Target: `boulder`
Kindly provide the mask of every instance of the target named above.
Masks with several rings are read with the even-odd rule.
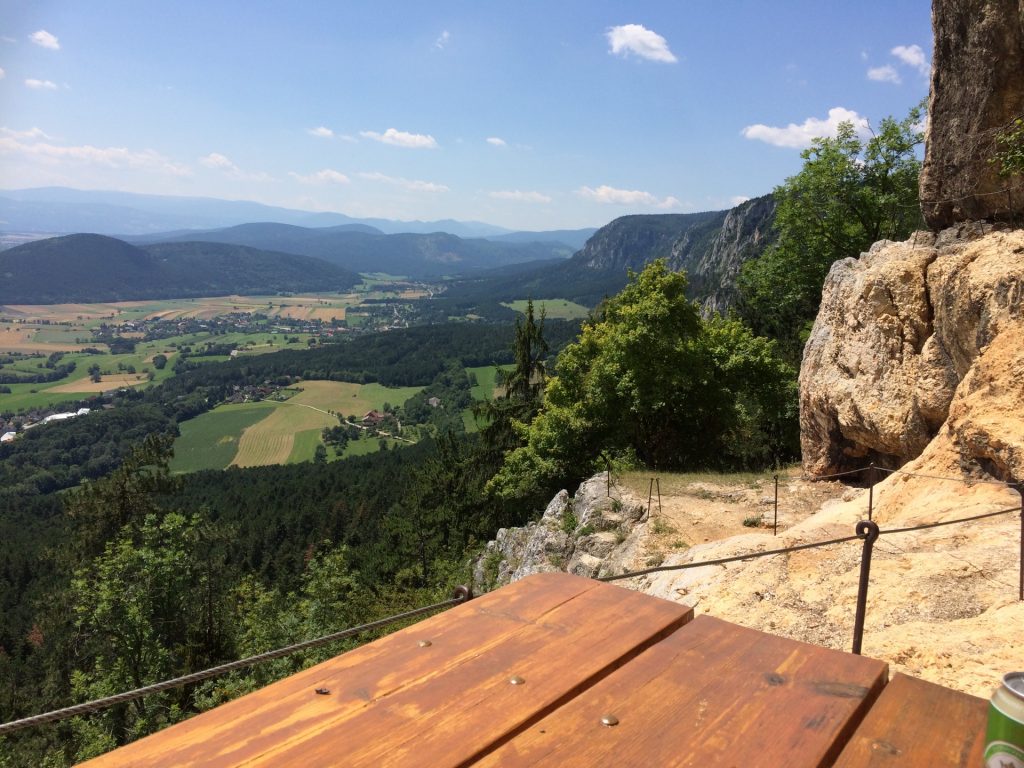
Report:
[[[893,469],[920,455],[946,421],[953,396],[983,350],[1001,333],[1013,333],[1024,313],[1024,230],[1007,231],[986,223],[974,223],[932,234],[920,232],[904,243],[879,242],[860,258],[835,262],[826,281],[819,313],[805,348],[800,377],[800,413],[801,443],[805,471],[815,477],[860,468],[871,463]]]

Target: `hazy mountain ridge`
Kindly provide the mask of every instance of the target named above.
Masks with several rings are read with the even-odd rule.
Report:
[[[445,232],[384,234],[378,232],[354,231],[351,225],[326,228],[309,228],[273,223],[258,223],[201,232],[191,232],[169,238],[168,242],[198,241],[227,243],[274,250],[322,259],[355,272],[383,272],[420,278],[431,278],[537,260],[569,257],[572,249],[566,244],[549,242],[503,243],[481,238],[462,238]]]
[[[286,292],[344,290],[360,282],[359,275],[318,259],[227,244],[191,242],[135,246],[117,239],[95,234],[77,234],[27,243],[0,253],[0,304],[38,304],[192,297],[246,293],[254,294]]]
[[[152,195],[113,191],[81,190],[62,187],[47,187],[15,190],[0,190],[0,231],[59,233],[95,232],[112,236],[146,235],[184,230],[202,230],[222,228],[253,222],[273,222],[308,227],[328,227],[357,224],[371,227],[386,234],[447,232],[462,237],[498,237],[521,234],[513,230],[483,222],[446,219],[435,221],[403,221],[380,218],[358,218],[335,212],[316,212],[292,209],[246,201],[199,197]],[[526,233],[528,240],[561,240],[555,233]],[[570,246],[579,247],[574,238]]]

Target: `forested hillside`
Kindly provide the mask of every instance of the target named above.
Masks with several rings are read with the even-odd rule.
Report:
[[[0,304],[36,304],[192,297],[234,294],[272,294],[280,292],[345,290],[361,282],[358,275],[323,260],[227,244],[188,242],[137,247],[117,239],[95,234],[78,234],[27,243],[0,253]]]

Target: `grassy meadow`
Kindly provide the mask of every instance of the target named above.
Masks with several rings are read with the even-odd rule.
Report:
[[[586,319],[592,310],[579,304],[563,299],[545,299],[533,301],[535,316],[538,317],[543,308],[547,317],[553,319]],[[506,307],[525,314],[527,308],[528,300],[523,299],[514,301],[501,303]]]

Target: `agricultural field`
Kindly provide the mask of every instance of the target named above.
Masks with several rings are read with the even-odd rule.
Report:
[[[497,369],[510,370],[515,366],[509,365],[501,366],[486,366],[466,368],[466,372],[475,376],[477,384],[471,388],[471,396],[475,400],[493,399],[502,394],[503,388],[496,385]]]
[[[61,407],[92,395],[125,387],[145,387],[173,375],[173,357],[181,347],[202,345],[207,342],[236,346],[238,355],[259,355],[290,348],[305,348],[313,335],[296,329],[295,322],[345,320],[347,311],[366,299],[399,297],[411,299],[427,293],[423,288],[407,284],[389,285],[386,276],[376,276],[351,293],[337,294],[281,296],[242,296],[87,304],[33,305],[0,305],[0,360],[7,353],[34,356],[17,360],[17,365],[0,363],[0,374],[40,374],[47,357],[56,352],[66,353],[62,363],[75,362],[75,370],[58,381],[9,383],[10,393],[0,391],[0,412]],[[234,313],[258,313],[292,324],[293,329],[260,330],[223,328],[216,335],[206,330],[175,335],[148,342],[141,341],[142,332],[131,332],[132,325],[154,320],[192,321],[192,325]],[[120,327],[122,337],[139,339],[133,354],[112,354],[110,348],[92,335],[103,324]],[[372,407],[376,397],[372,391],[350,406],[361,415]],[[229,359],[225,356],[192,357],[193,362],[211,363]],[[170,360],[165,368],[157,369],[151,361],[160,353]],[[364,312],[357,312],[351,325],[361,327],[370,317]],[[88,370],[93,364],[101,367],[100,381],[94,381]]]
[[[361,416],[371,409],[381,410],[386,402],[399,406],[422,388],[417,387],[389,388],[375,383],[363,385],[330,381],[304,381],[295,386],[301,390],[284,402],[269,401],[222,405],[180,425],[181,435],[175,443],[175,457],[171,464],[173,472],[189,472],[204,469],[223,469],[229,466],[245,467],[312,461],[324,428],[340,424],[337,414]],[[372,452],[379,449],[379,437],[374,439],[353,441],[345,451],[345,456]]]
[[[174,473],[190,472],[206,469],[224,469],[233,462],[238,451],[239,438],[246,429],[264,418],[276,407],[276,403],[264,402],[223,405],[214,410],[179,424],[180,435],[174,446],[174,456],[169,466]]]
[[[535,316],[539,317],[540,311],[544,310],[547,317],[553,319],[586,319],[592,310],[579,304],[563,299],[546,299],[533,301]],[[503,306],[525,314],[529,300],[523,299],[510,302],[502,302]]]

